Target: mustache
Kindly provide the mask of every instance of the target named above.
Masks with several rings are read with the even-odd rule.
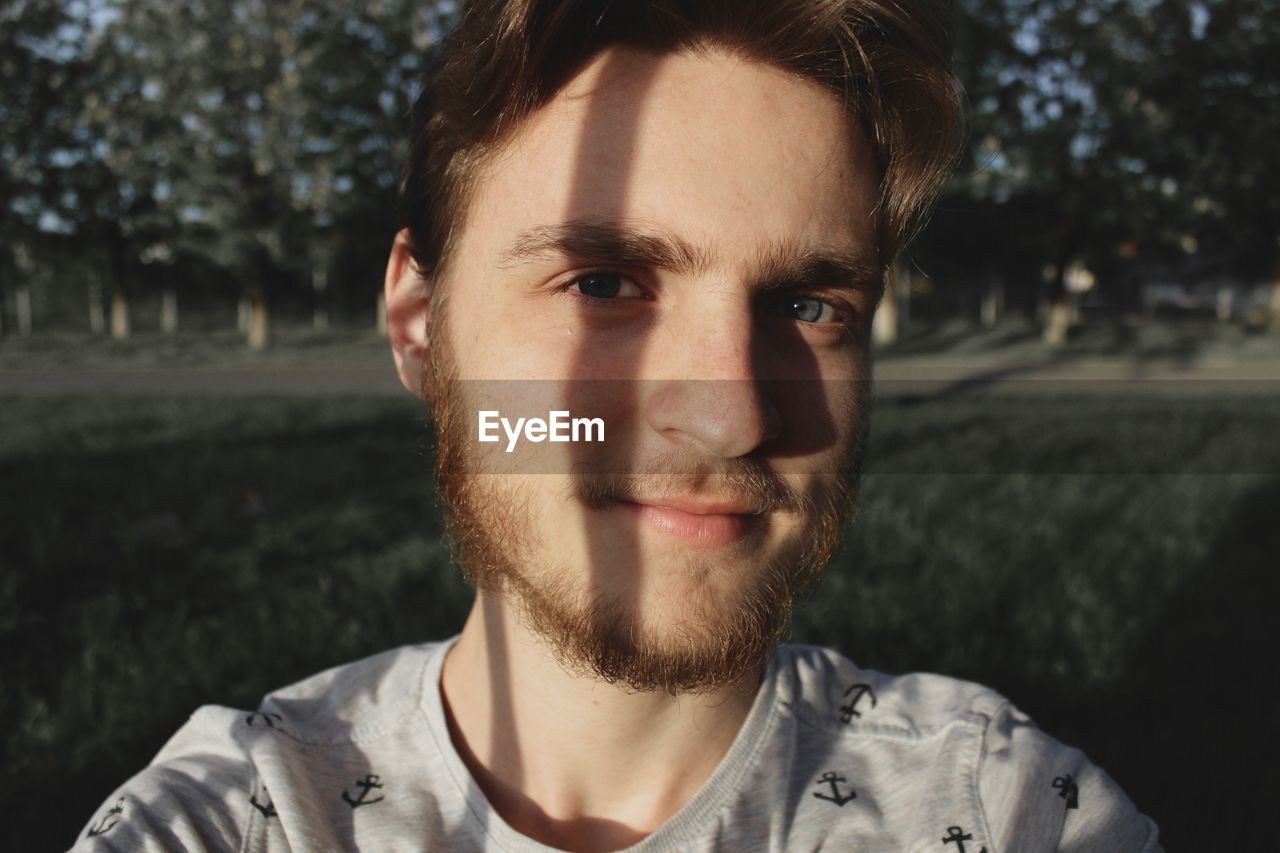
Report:
[[[801,512],[811,509],[811,500],[794,488],[780,475],[761,460],[749,458],[721,459],[692,459],[679,454],[669,454],[651,459],[631,470],[620,472],[610,470],[593,471],[580,466],[573,472],[571,488],[576,497],[592,509],[600,509],[615,501],[644,502],[674,496],[696,496],[728,501],[746,506],[751,513],[760,514],[773,511]]]

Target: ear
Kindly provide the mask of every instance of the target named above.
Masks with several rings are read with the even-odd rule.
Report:
[[[384,284],[387,329],[396,368],[402,383],[415,396],[422,397],[422,380],[427,346],[426,333],[434,283],[422,276],[411,254],[411,240],[407,229],[402,229],[396,236],[389,257]]]

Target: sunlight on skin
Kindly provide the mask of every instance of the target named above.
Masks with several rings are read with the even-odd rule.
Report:
[[[852,399],[799,400],[762,394],[761,380],[806,379],[840,383],[868,378],[867,333],[875,295],[865,282],[771,280],[794,259],[816,255],[874,263],[876,181],[864,141],[853,135],[840,102],[823,88],[778,70],[720,52],[661,56],[614,48],[595,59],[495,157],[476,191],[447,281],[449,342],[462,380],[631,379],[631,401],[604,394],[575,402],[606,422],[637,464],[673,451],[716,459],[786,457],[786,481],[800,495],[817,499],[858,434],[861,414]],[[635,842],[667,820],[700,787],[724,755],[749,707],[757,676],[699,697],[630,692],[567,672],[547,655],[508,602],[483,595],[444,667],[443,688],[467,762],[497,810],[518,830],[545,842],[580,849],[615,849]],[[799,511],[772,512],[752,549],[704,548],[702,571],[688,571],[682,543],[618,510],[597,511],[566,497],[565,475],[505,479],[503,488],[520,493],[533,552],[523,572],[534,585],[575,588],[575,595],[630,593],[645,634],[681,633],[714,640],[716,613],[733,610],[769,561],[795,561],[810,517]],[[616,278],[583,292],[579,279],[612,259],[576,257],[554,249],[512,261],[512,245],[535,230],[572,222],[601,223],[693,248],[698,262],[678,270],[643,264],[606,267]],[[819,403],[833,427],[824,446],[787,453],[786,443],[814,414]],[[510,674],[511,720],[495,718],[488,674],[496,664]],[[590,540],[635,543],[606,567],[592,565]],[[419,388],[414,359],[397,352],[403,380],[411,390]],[[392,284],[408,271],[400,241],[388,272]],[[582,186],[626,186],[623,194],[574,192]],[[534,395],[557,383],[527,383]],[[514,769],[521,789],[503,784]]]

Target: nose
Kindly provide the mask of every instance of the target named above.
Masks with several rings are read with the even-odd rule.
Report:
[[[655,349],[662,364],[651,374],[673,378],[651,380],[645,415],[649,426],[672,443],[696,446],[701,452],[721,458],[743,457],[780,436],[782,429],[781,414],[757,372],[753,342],[752,315],[749,304],[733,308],[722,307],[713,323],[704,311],[697,322],[683,322]]]

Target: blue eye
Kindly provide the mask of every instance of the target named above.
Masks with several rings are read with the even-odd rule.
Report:
[[[828,322],[834,319],[835,311],[830,305],[817,298],[806,297],[787,298],[781,303],[782,312],[791,318],[811,323]]]

